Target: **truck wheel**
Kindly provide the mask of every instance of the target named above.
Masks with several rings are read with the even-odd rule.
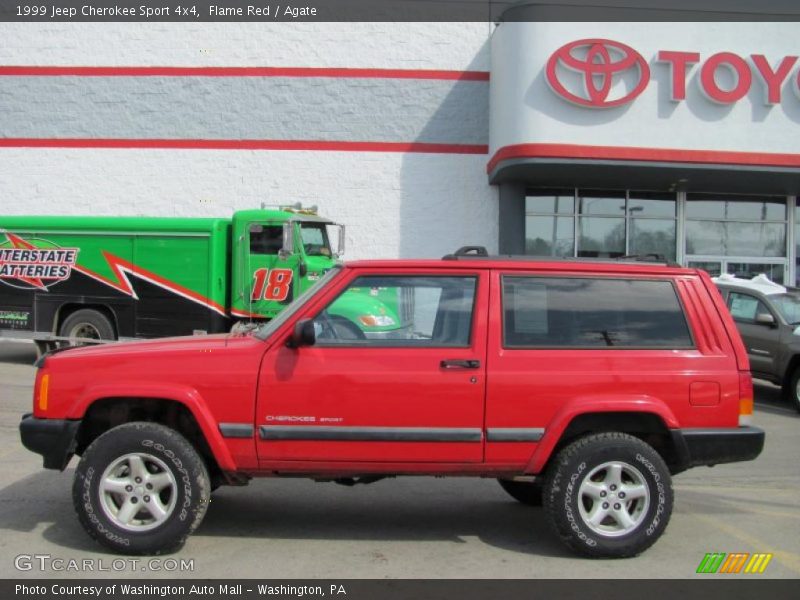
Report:
[[[788,384],[784,390],[786,398],[797,411],[800,412],[800,366],[793,371]]]
[[[63,337],[67,337],[73,340],[76,338],[85,338],[101,340],[115,340],[115,335],[113,326],[107,317],[102,313],[96,310],[90,309],[82,309],[76,311],[68,316],[63,322],[59,330],[59,335]],[[71,345],[79,345],[72,342]]]
[[[503,489],[505,491],[516,500],[529,506],[542,506],[542,484],[540,481],[526,482],[503,479],[498,479],[498,482]]]
[[[630,435],[618,432],[606,432],[583,437],[561,450],[549,467],[544,487],[544,505],[550,524],[565,544],[574,551],[592,557],[619,558],[637,555],[652,545],[662,534],[669,520],[673,504],[673,493],[669,471],[662,458],[651,446]]]
[[[76,470],[73,488],[73,502],[80,522],[91,537],[112,550],[126,554],[158,554],[172,552],[182,547],[188,535],[197,528],[204,516],[209,502],[210,484],[206,465],[191,444],[179,433],[158,423],[133,422],[116,427],[99,436],[86,450]]]

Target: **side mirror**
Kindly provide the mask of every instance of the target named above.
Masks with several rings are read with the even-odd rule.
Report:
[[[279,258],[284,259],[294,253],[294,223],[290,221],[283,224],[283,236],[282,247],[279,252]]]
[[[774,318],[772,314],[768,313],[761,313],[756,315],[755,321],[757,324],[771,326],[769,327],[774,327],[776,323]]]
[[[345,227],[343,224],[331,223],[327,225],[329,228],[328,232],[330,237],[331,230],[336,229],[336,237],[337,247],[333,254],[337,258],[341,258],[345,252]]]
[[[315,344],[316,340],[316,332],[313,320],[311,319],[301,319],[295,323],[293,333],[289,341],[289,347],[298,348],[302,346],[310,346]]]

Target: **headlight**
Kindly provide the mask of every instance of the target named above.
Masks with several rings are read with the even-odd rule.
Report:
[[[385,315],[362,315],[358,317],[361,324],[368,327],[385,327],[394,326],[396,323],[392,317]]]

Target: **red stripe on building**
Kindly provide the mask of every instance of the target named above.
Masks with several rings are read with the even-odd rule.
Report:
[[[333,78],[418,79],[438,80],[489,81],[490,76],[489,72],[479,71],[382,69],[350,68],[259,67],[118,67],[42,66],[0,66],[0,76],[67,76],[90,77],[280,77]]]
[[[0,147],[57,148],[153,149],[197,149],[220,150],[295,150],[357,152],[462,154],[488,154],[488,146],[477,144],[456,144],[413,142],[370,142],[295,140],[229,140],[177,139],[105,139],[83,138],[0,138]]]
[[[781,167],[800,167],[800,154],[765,153],[730,151],[695,150],[604,146],[591,146],[568,144],[534,143],[507,146],[499,149],[487,164],[487,172],[491,173],[502,161],[526,158],[544,158],[610,160],[646,162],[662,162]]]

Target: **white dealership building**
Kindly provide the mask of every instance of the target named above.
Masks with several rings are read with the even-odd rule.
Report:
[[[492,251],[550,256],[606,257],[655,253],[684,264],[741,274],[768,273],[773,279],[793,284],[799,279],[796,194],[800,193],[800,67],[797,22],[625,22],[536,20],[536,2],[513,7],[499,23],[0,23],[0,210],[4,214],[63,214],[227,216],[238,209],[298,202],[320,205],[320,212],[348,225],[348,258],[440,256],[462,245],[485,245]]]

